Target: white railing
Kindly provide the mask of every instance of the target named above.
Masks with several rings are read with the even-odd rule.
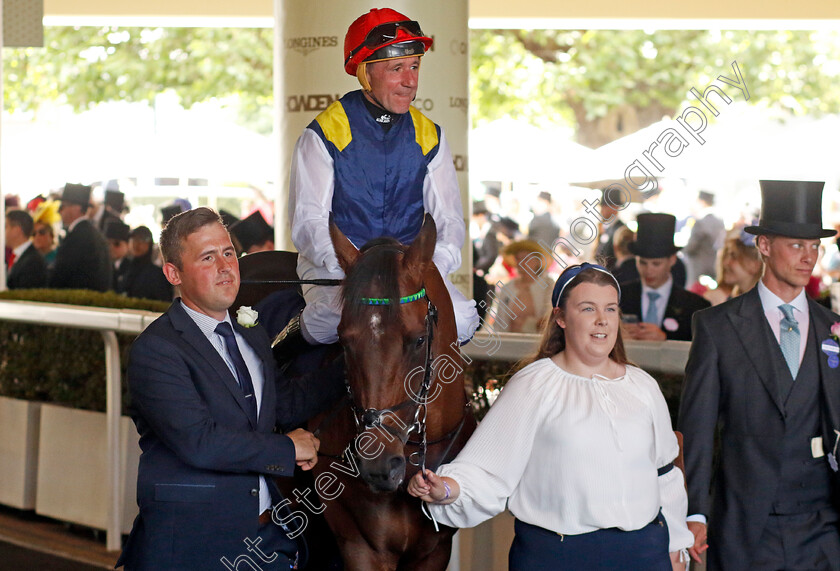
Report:
[[[540,335],[509,333],[498,334],[478,332],[471,342],[461,348],[462,353],[471,359],[480,360],[503,360],[516,361],[536,351]],[[679,374],[684,372],[690,346],[690,342],[678,341],[653,342],[649,341],[624,341],[630,360],[645,370]]]
[[[56,326],[99,331],[103,337],[106,360],[106,407],[108,452],[108,485],[109,508],[106,533],[106,549],[114,551],[121,549],[122,504],[120,494],[120,436],[119,424],[121,413],[121,371],[119,347],[115,333],[139,334],[161,314],[146,311],[113,309],[18,301],[0,301],[0,320],[48,326]],[[534,351],[539,339],[538,335],[516,334],[490,334],[478,332],[472,342],[461,348],[464,354],[473,360],[517,360]],[[631,341],[626,343],[630,359],[646,370],[679,373],[684,370],[690,342],[641,342]]]
[[[121,378],[120,353],[116,333],[139,334],[160,314],[145,311],[125,310],[18,301],[0,301],[0,320],[40,325],[66,327],[99,331],[103,336],[106,365],[106,399],[108,479],[109,506],[106,531],[106,548],[110,551],[118,551],[121,547],[122,504],[120,494],[120,450]]]

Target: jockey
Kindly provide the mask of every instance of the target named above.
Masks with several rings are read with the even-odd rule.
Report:
[[[297,271],[300,279],[343,278],[328,232],[329,216],[358,249],[373,237],[390,236],[405,244],[413,241],[421,228],[424,211],[431,214],[437,226],[437,241],[433,260],[445,281],[454,305],[459,342],[469,341],[479,322],[474,300],[464,297],[446,277],[460,266],[465,227],[455,168],[443,130],[411,105],[417,93],[420,59],[434,42],[423,34],[418,24],[392,9],[374,9],[355,20],[348,29],[344,43],[345,71],[357,77],[363,89],[349,92],[314,118],[297,141],[291,164],[289,211],[293,243],[299,252]],[[306,307],[274,340],[275,355],[281,359],[300,350],[304,341],[311,345],[336,342],[340,314],[339,287],[303,286]]]

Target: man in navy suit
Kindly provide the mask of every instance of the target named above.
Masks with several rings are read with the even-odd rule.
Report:
[[[238,261],[229,234],[215,210],[199,208],[174,216],[160,236],[168,282],[180,288],[181,297],[134,341],[127,366],[132,415],[140,435],[141,454],[137,493],[140,511],[120,560],[127,570],[295,569],[299,550],[291,520],[281,509],[286,504],[271,478],[292,476],[296,465],[307,471],[316,464],[319,442],[313,434],[301,429],[282,432],[301,423],[341,396],[344,384],[329,376],[292,380],[279,378],[267,335],[261,326],[243,327],[229,313],[240,285]]]
[[[624,324],[624,332],[627,337],[637,340],[661,341],[670,340],[691,341],[691,317],[695,311],[709,307],[710,303],[700,296],[686,290],[674,283],[671,271],[677,261],[676,253],[680,249],[674,245],[675,217],[669,214],[655,213],[643,213],[637,217],[638,227],[636,240],[627,246],[635,256],[640,279],[621,284],[621,310],[625,316],[635,315],[638,322]]]
[[[33,234],[34,224],[32,218],[29,213],[23,210],[11,210],[6,212],[5,240],[6,246],[12,249],[12,256],[9,264],[7,278],[7,285],[8,289],[39,288],[46,287],[47,281],[47,268],[44,259],[33,245],[31,238]]]
[[[708,517],[708,571],[777,570],[837,571],[840,566],[840,508],[837,455],[840,450],[840,351],[832,330],[840,317],[807,297],[804,291],[819,256],[820,239],[835,235],[835,230],[821,228],[822,182],[760,181],[762,196],[760,223],[744,230],[758,236],[755,243],[765,263],[763,277],[751,291],[694,315],[694,337],[687,364],[677,427],[683,432],[688,496],[689,527],[696,536],[692,556],[699,561],[699,553],[706,549],[706,522]]]
[[[87,217],[91,191],[91,186],[68,183],[64,189],[59,210],[66,235],[59,245],[49,281],[49,287],[59,289],[88,289],[104,292],[111,288],[112,282],[112,267],[107,242],[102,234]]]

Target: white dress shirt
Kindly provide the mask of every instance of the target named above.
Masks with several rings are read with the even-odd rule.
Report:
[[[599,376],[587,378],[568,373],[546,357],[519,371],[507,384],[463,450],[452,463],[440,467],[439,474],[453,478],[460,484],[460,495],[452,504],[430,506],[435,519],[452,527],[472,527],[508,508],[520,520],[562,534],[580,534],[613,527],[628,531],[642,529],[654,519],[661,508],[669,529],[671,552],[693,545],[693,536],[686,526],[687,497],[682,472],[676,467],[659,477],[656,470],[675,460],[679,448],[671,425],[669,411],[656,381],[642,370],[628,365],[624,376],[612,380]]]
[[[650,302],[647,292],[657,292],[660,296],[655,303],[657,315],[657,320],[656,325],[661,328],[665,312],[672,288],[673,284],[673,278],[669,277],[667,281],[661,286],[655,289],[646,286],[642,280],[641,316],[638,317],[643,321],[647,313]]]
[[[784,316],[779,306],[786,303],[769,289],[760,279],[757,285],[758,292],[764,313],[777,342],[780,343],[780,323]],[[800,335],[800,344],[799,359],[800,365],[804,355],[807,343],[810,319],[806,294],[803,287],[798,296],[788,303],[794,308],[793,315],[797,322]]]
[[[233,327],[228,313],[224,321],[230,324],[233,329],[236,341],[251,377],[255,395],[258,418],[260,410],[265,379],[262,363],[257,354],[246,340]],[[223,337],[214,331],[221,322],[205,314],[196,311],[188,307],[180,300],[181,306],[196,324],[226,363],[233,377],[237,379],[236,368],[228,353]],[[259,515],[272,507],[270,494],[264,476],[259,475]]]

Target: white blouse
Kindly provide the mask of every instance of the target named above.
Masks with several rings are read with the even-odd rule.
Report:
[[[439,474],[453,478],[460,484],[460,497],[451,504],[430,506],[436,520],[452,527],[472,527],[508,508],[520,520],[562,534],[578,534],[614,527],[629,531],[641,529],[653,520],[661,507],[670,533],[670,552],[693,545],[693,536],[686,526],[687,499],[682,472],[677,467],[659,477],[656,470],[674,460],[678,454],[678,444],[672,428],[668,409],[657,382],[641,369],[627,365],[625,375],[616,379],[581,377],[568,373],[546,357],[527,366],[511,378],[463,450],[453,462],[440,467]]]

